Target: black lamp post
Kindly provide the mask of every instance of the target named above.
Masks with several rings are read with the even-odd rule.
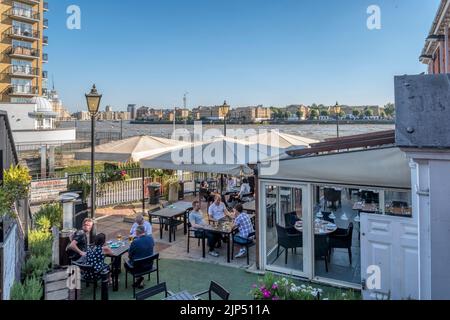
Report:
[[[95,123],[99,108],[102,95],[98,93],[95,84],[94,84],[89,94],[85,94],[88,108],[91,118],[91,218],[94,218],[95,214],[95,201],[96,203],[95,194],[96,190],[95,185]]]
[[[337,138],[341,137],[340,136],[339,128],[339,124],[340,108],[338,102],[336,102],[336,104],[334,108],[334,110],[336,117],[337,133]]]

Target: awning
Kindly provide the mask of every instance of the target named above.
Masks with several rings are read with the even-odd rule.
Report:
[[[279,169],[277,174],[264,176],[262,169],[260,179],[285,180],[303,182],[324,183],[346,185],[364,186],[403,189],[411,189],[411,176],[409,164],[407,157],[399,148],[392,147],[339,153],[283,160],[279,161]],[[262,163],[263,167],[270,163]]]

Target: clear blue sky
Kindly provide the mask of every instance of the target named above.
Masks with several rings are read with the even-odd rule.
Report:
[[[46,33],[51,44],[46,48],[50,61],[46,67],[50,76],[54,75],[56,87],[65,104],[73,111],[85,109],[84,95],[95,82],[104,96],[102,109],[109,103],[115,110],[124,109],[128,103],[171,108],[175,105],[181,106],[184,92],[189,92],[188,107],[219,104],[225,100],[233,106],[257,105],[278,106],[294,103],[357,104],[383,104],[394,100],[393,75],[422,73],[425,69],[418,59],[440,0],[126,0],[49,0],[50,10],[48,14],[50,28]],[[380,5],[382,12],[382,30],[369,31],[366,26],[367,7],[372,4]],[[80,5],[82,14],[81,30],[68,30],[66,8],[72,4]]]

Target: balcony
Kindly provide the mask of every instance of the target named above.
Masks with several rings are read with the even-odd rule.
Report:
[[[11,48],[9,52],[9,56],[12,58],[31,59],[38,59],[40,56],[40,51],[37,49],[27,47],[19,46],[15,46]]]
[[[48,44],[49,39],[48,36],[44,36],[42,42],[43,40],[43,45],[47,46]]]
[[[27,22],[31,22],[31,23],[40,21],[40,15],[38,11],[22,8],[21,8],[14,7],[7,11],[6,15],[11,18],[15,20],[19,20]]]
[[[48,79],[48,71],[42,71],[42,78],[44,79]]]
[[[17,0],[20,2],[29,4],[33,5],[36,4],[40,4],[41,2],[41,0]],[[12,2],[9,0],[5,0],[2,2]]]
[[[31,67],[32,66],[24,65],[11,65],[9,68],[9,75],[12,76],[17,77],[32,78],[39,77],[40,73],[40,69]]]
[[[42,61],[43,63],[47,63],[48,61],[48,54],[46,53],[44,53],[42,57]]]
[[[48,29],[48,19],[44,19],[43,21],[43,25],[44,29]]]
[[[44,11],[48,11],[49,9],[49,5],[47,1],[44,1],[43,3],[43,7]]]
[[[27,85],[11,85],[9,89],[9,95],[12,96],[17,96],[28,97],[37,96],[39,93],[39,87]]]
[[[40,35],[39,31],[27,28],[13,27],[12,27],[6,31],[6,34],[13,38],[21,40],[32,40],[32,41],[40,39]]]

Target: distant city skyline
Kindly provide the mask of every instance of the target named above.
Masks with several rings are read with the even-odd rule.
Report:
[[[417,61],[440,1],[406,0],[380,0],[376,3],[381,9],[381,30],[367,29],[367,7],[375,3],[367,0],[331,1],[301,1],[295,0],[261,1],[256,0],[219,2],[204,0],[157,0],[145,1],[131,0],[127,2],[78,0],[76,4],[81,8],[81,30],[66,29],[67,8],[73,1],[59,0],[50,2],[48,17],[51,22],[48,32],[50,45],[48,49],[50,59],[47,68],[64,103],[72,112],[86,110],[84,95],[94,82],[103,96],[101,110],[110,105],[117,111],[126,109],[128,104],[166,108],[183,107],[183,94],[187,93],[187,105],[189,109],[202,105],[220,105],[225,99],[232,106],[285,106],[291,104],[316,104],[332,105],[337,102],[344,105],[383,105],[394,100],[393,76],[397,75],[422,73],[427,69]]]

